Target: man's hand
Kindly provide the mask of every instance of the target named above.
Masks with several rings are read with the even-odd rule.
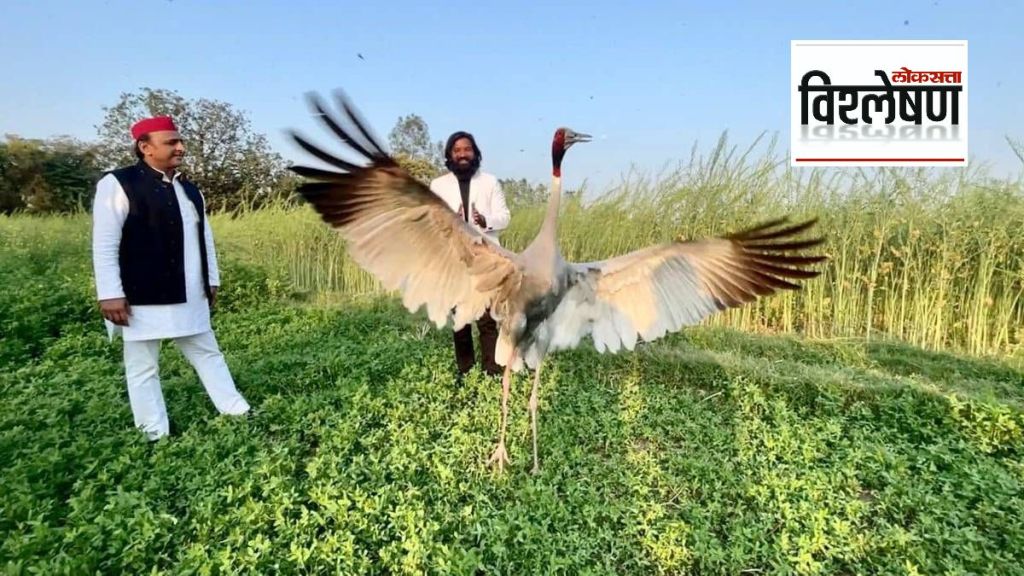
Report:
[[[99,300],[100,311],[104,318],[119,326],[128,326],[128,318],[131,314],[130,306],[126,298],[113,298],[115,299]]]
[[[475,203],[472,207],[472,213],[473,219],[476,224],[482,228],[486,228],[487,224],[486,223],[486,219],[476,210]]]
[[[215,306],[217,298],[217,294],[218,288],[217,286],[210,286],[210,294],[209,305],[211,309]]]

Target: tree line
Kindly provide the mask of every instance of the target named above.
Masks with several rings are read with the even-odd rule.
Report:
[[[298,180],[287,168],[289,163],[271,148],[265,135],[256,132],[245,114],[226,102],[204,98],[188,99],[173,90],[144,88],[137,92],[122,93],[115,104],[103,108],[104,116],[95,140],[87,141],[62,136],[45,139],[34,139],[8,134],[0,142],[0,213],[58,214],[90,210],[96,183],[107,170],[136,162],[129,133],[130,125],[141,117],[171,114],[186,139],[187,151],[184,170],[202,189],[211,211],[233,211],[258,209],[271,204],[296,202],[295,190]],[[399,163],[415,177],[425,183],[444,172],[443,143],[432,139],[426,121],[415,113],[398,118],[388,137],[389,149]],[[512,178],[500,180],[512,206],[544,201],[546,186]]]

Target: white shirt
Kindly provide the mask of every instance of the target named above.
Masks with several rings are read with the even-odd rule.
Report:
[[[471,178],[469,184],[469,206],[467,210],[470,225],[481,231],[500,246],[499,232],[508,227],[510,220],[510,213],[499,181],[495,176],[478,170]],[[463,215],[459,208],[462,203],[462,198],[458,178],[450,172],[433,180],[429,188],[463,219]],[[486,227],[476,226],[472,216],[473,206],[486,220]]]
[[[108,335],[112,339],[119,331],[125,341],[171,338],[197,334],[211,330],[209,305],[204,291],[199,240],[194,233],[199,216],[194,205],[187,197],[176,173],[171,181],[163,174],[163,181],[172,183],[181,214],[184,233],[183,243],[186,290],[186,303],[159,305],[135,305],[129,300],[131,314],[128,319],[128,326],[118,326],[105,319]],[[93,207],[93,260],[98,300],[125,297],[121,281],[119,261],[119,248],[123,225],[129,211],[129,201],[116,177],[111,173],[99,180]],[[206,219],[204,229],[209,274],[211,286],[219,286],[219,273],[212,234],[208,219]]]

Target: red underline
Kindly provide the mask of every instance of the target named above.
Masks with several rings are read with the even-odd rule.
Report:
[[[965,158],[796,158],[795,162],[815,162],[819,161],[838,162],[853,162],[876,161],[909,162],[962,162]]]

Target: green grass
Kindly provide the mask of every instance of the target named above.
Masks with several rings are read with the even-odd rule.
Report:
[[[783,332],[786,305],[794,327],[832,321],[812,314],[800,298],[732,318],[754,328],[743,332],[721,324],[691,329],[627,354],[604,356],[585,348],[553,356],[544,372],[540,406],[541,474],[531,477],[526,376],[513,382],[509,442],[512,470],[498,478],[484,465],[497,437],[500,386],[478,373],[456,385],[449,337],[358,283],[344,284],[345,297],[326,298],[307,284],[359,277],[300,262],[316,242],[331,242],[307,215],[269,212],[216,221],[225,285],[214,326],[233,372],[255,412],[245,420],[217,416],[190,367],[171,345],[164,349],[162,375],[174,436],[151,446],[132,427],[120,363],[120,342],[108,343],[93,300],[86,219],[0,219],[0,462],[0,566],[7,574],[221,574],[450,573],[527,574],[1023,574],[1024,543],[1024,373],[1018,360],[937,352],[887,339],[754,334],[766,327]],[[623,239],[579,252],[623,248],[636,239]],[[921,322],[911,306],[905,322]]]

